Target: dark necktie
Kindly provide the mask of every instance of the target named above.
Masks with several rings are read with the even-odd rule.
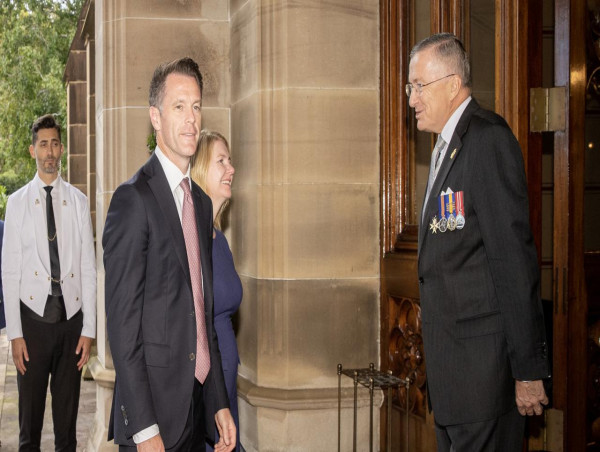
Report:
[[[57,237],[54,213],[51,192],[53,188],[52,186],[46,186],[43,188],[47,191],[46,202],[47,226],[48,234],[49,250],[51,269],[51,275],[52,295],[57,296],[63,295],[60,284],[60,265],[57,241]]]
[[[199,239],[196,222],[195,211],[189,183],[189,179],[185,177],[180,184],[184,194],[184,200],[182,208],[182,225],[190,272],[193,296],[195,306],[197,337],[197,344],[195,371],[195,376],[200,383],[204,383],[210,369],[210,357],[206,327],[204,300],[202,286],[202,272],[201,268]]]

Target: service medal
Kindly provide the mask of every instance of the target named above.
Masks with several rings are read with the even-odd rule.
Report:
[[[456,202],[455,204],[455,194],[452,192],[446,195],[447,200],[446,202],[447,210],[449,213],[447,220],[447,225],[449,230],[453,232],[456,228],[456,218],[454,214]]]
[[[439,223],[436,216],[434,216],[429,226],[432,233],[433,234],[437,233],[437,231],[439,228]]]
[[[438,197],[439,203],[439,210],[440,220],[438,224],[438,227],[441,233],[446,232],[447,228],[447,221],[446,214],[447,216],[446,205],[446,196],[447,195],[443,194]]]
[[[457,211],[456,222],[456,228],[460,230],[464,228],[466,221],[464,214],[464,191],[460,191],[455,193],[456,199],[456,207]]]
[[[456,225],[457,225],[455,216],[452,214],[450,214],[449,218],[448,216],[447,224],[448,228],[450,231],[454,231],[456,229]]]
[[[439,222],[439,226],[438,227],[440,231],[440,232],[445,233],[448,228],[448,221],[446,218],[442,218]]]

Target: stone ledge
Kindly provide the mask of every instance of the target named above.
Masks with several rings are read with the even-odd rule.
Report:
[[[271,408],[285,411],[331,409],[338,407],[338,388],[292,389],[271,388],[258,386],[244,377],[238,374],[238,396],[252,406],[259,408]],[[341,394],[341,408],[352,408],[354,404],[354,388],[342,387]],[[361,408],[370,406],[369,389],[359,385],[357,395],[357,407]],[[373,399],[374,409],[378,409],[384,404],[384,393],[379,389],[375,389]]]
[[[87,365],[91,373],[93,378],[99,386],[112,389],[114,388],[115,378],[115,369],[106,369],[99,360],[97,356],[93,356],[89,361]]]

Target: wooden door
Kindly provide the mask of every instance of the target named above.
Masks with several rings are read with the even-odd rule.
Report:
[[[381,450],[404,451],[436,451],[432,417],[427,410],[425,373],[426,363],[423,358],[417,266],[417,224],[425,188],[433,137],[416,131],[413,113],[409,109],[403,86],[407,83],[409,52],[414,44],[431,33],[451,31],[461,38],[471,55],[474,80],[474,97],[487,108],[494,109],[506,118],[521,143],[527,166],[532,202],[531,213],[538,249],[541,235],[541,138],[528,132],[529,105],[528,92],[530,86],[540,86],[541,32],[540,0],[432,0],[428,2],[417,0],[381,0],[381,272],[381,370],[389,370],[403,378],[410,377],[412,382],[408,391],[401,389],[393,393],[391,444],[387,445],[387,411],[381,411]]]
[[[583,15],[585,22],[584,30],[583,38],[586,42],[577,50],[586,49],[585,59],[586,74],[585,87],[585,121],[584,140],[581,148],[585,148],[583,186],[583,238],[584,254],[585,292],[587,304],[576,303],[577,311],[587,311],[587,338],[579,336],[579,351],[588,351],[587,355],[578,359],[580,364],[585,360],[588,366],[586,385],[578,385],[582,393],[587,388],[585,412],[586,419],[586,443],[588,451],[600,451],[600,235],[597,228],[600,223],[600,54],[600,2],[587,2],[587,11],[574,11],[574,15]],[[571,425],[566,425],[570,443],[571,435],[582,434],[581,427],[573,423],[583,418],[580,413],[573,422],[570,416],[565,417]],[[579,53],[571,57],[571,66],[575,63],[580,68],[582,55]],[[569,84],[578,86],[577,95],[581,96],[581,80],[573,81]],[[572,403],[567,409],[582,408]],[[582,133],[580,128],[571,133]],[[587,347],[583,348],[585,339],[587,339]],[[578,118],[576,109],[572,113]],[[578,395],[578,400],[582,400],[582,396]],[[578,42],[576,37],[574,45]]]

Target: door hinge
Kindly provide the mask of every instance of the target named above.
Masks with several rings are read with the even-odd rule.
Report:
[[[557,131],[562,131],[566,130],[566,87],[554,87],[550,88],[530,88],[530,132]]]

